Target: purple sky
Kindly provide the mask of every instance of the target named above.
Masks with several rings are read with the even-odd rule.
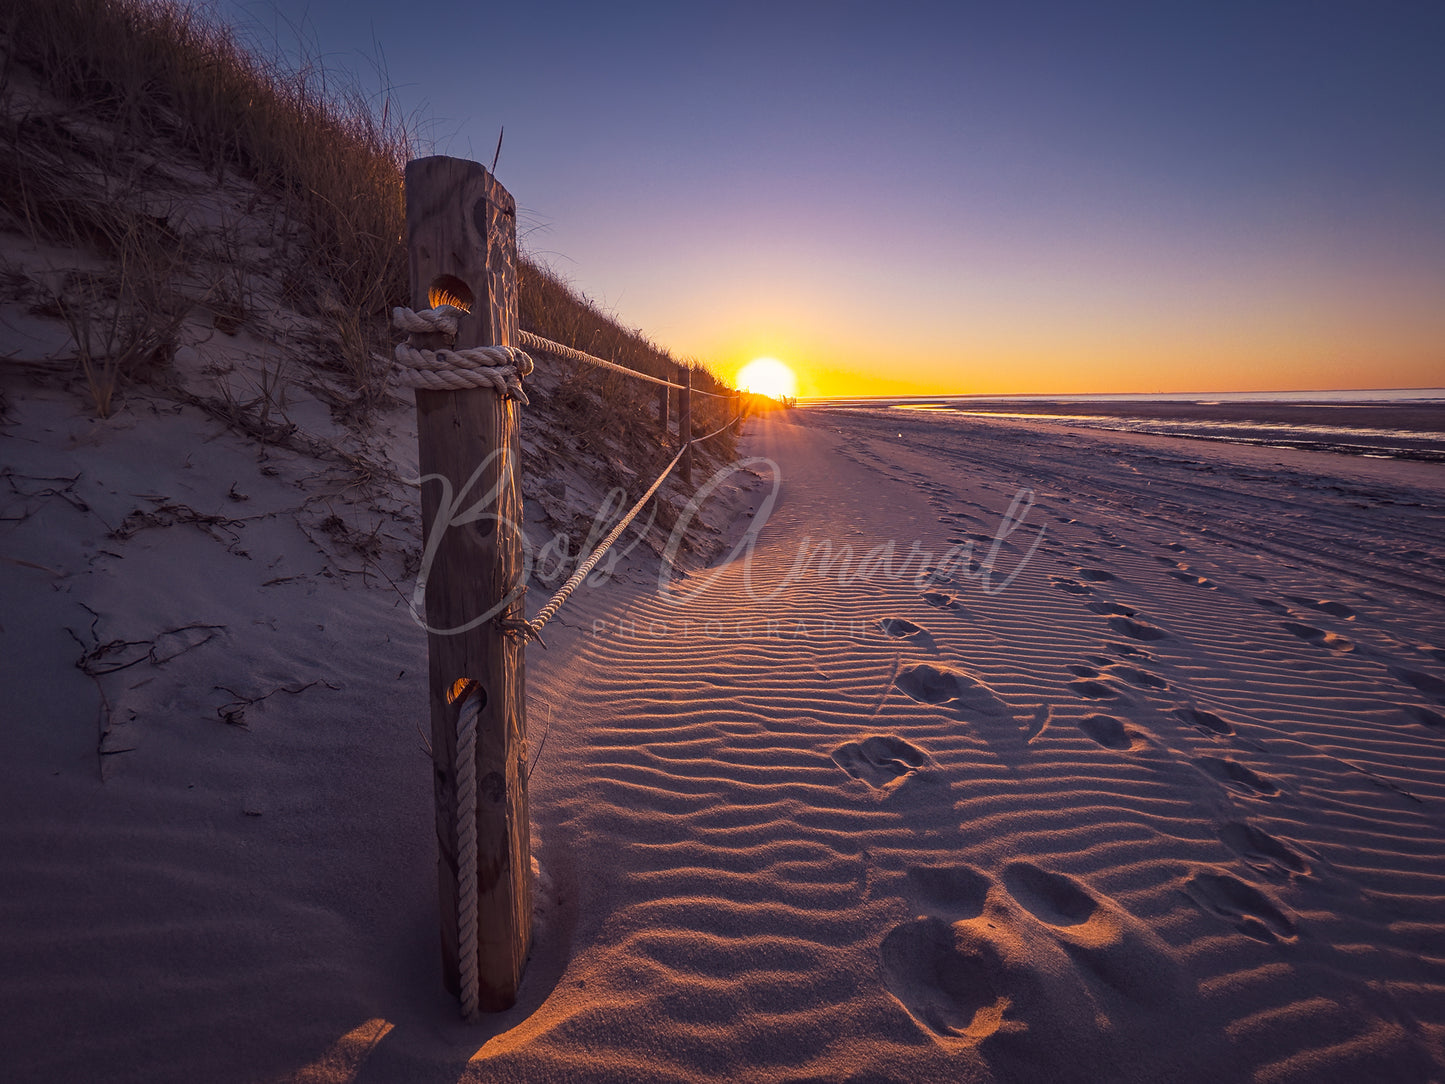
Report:
[[[229,1],[221,10],[250,36],[295,44],[297,27],[332,69],[353,71],[372,89],[378,43],[399,103],[422,119],[436,151],[490,163],[500,125],[507,129],[497,174],[519,200],[524,245],[630,326],[729,375],[755,355],[775,355],[796,369],[802,394],[931,391],[1045,392],[1281,389],[1445,385],[1445,2],[1367,2],[903,4],[488,4],[475,6],[318,1],[279,17],[275,5]]]

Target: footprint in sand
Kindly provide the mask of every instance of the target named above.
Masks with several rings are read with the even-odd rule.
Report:
[[[1083,595],[1092,593],[1092,588],[1066,577],[1050,576],[1050,583],[1059,590],[1069,593]]]
[[[1289,612],[1288,607],[1277,601],[1262,597],[1256,597],[1252,600],[1259,606],[1269,611],[1280,614],[1285,614]]]
[[[1097,714],[1078,721],[1078,727],[1087,736],[1101,746],[1116,751],[1131,750],[1137,747],[1138,734],[1124,725],[1123,721],[1113,716]]]
[[[895,681],[897,687],[915,701],[930,705],[946,707],[962,715],[981,715],[995,717],[1009,714],[1009,708],[988,686],[966,674],[947,667],[922,664],[901,670]]]
[[[965,865],[952,866],[922,866],[908,869],[905,879],[905,886],[916,913],[925,913],[947,918],[951,921],[973,918],[981,914],[992,882],[984,873]]]
[[[927,757],[921,750],[896,736],[888,735],[873,735],[856,742],[848,742],[832,752],[832,758],[847,774],[875,788],[886,788],[922,768],[927,762]]]
[[[1202,909],[1229,921],[1241,932],[1259,941],[1293,940],[1296,935],[1295,925],[1282,906],[1261,890],[1231,875],[1197,871],[1187,881],[1184,891]]]
[[[1120,697],[1120,692],[1112,687],[1100,681],[1085,679],[1068,683],[1068,687],[1074,694],[1083,699],[1095,700],[1114,699]]]
[[[1316,600],[1304,597],[1294,596],[1286,596],[1287,600],[1296,604],[1317,609],[1332,616],[1352,621],[1356,616],[1354,611],[1346,605],[1337,601],[1325,600]]]
[[[1115,642],[1110,642],[1105,645],[1105,649],[1120,655],[1135,657],[1145,659],[1153,658],[1147,651],[1132,645]]]
[[[1017,861],[1004,868],[1005,889],[975,871],[962,870],[962,893],[977,914],[956,921],[926,913],[889,931],[879,946],[884,986],[921,1026],[947,1043],[980,1047],[1005,1057],[1024,1079],[1046,1079],[1046,1066],[1034,1056],[1041,1050],[1066,1050],[1086,1063],[1101,1054],[1098,995],[1107,987],[1110,1002],[1120,996],[1141,1003],[1169,1003],[1181,993],[1178,970],[1162,941],[1140,921],[1069,877]],[[935,909],[920,885],[910,883],[919,911]],[[949,915],[946,886],[940,886],[936,909]],[[939,880],[951,879],[954,871],[937,871]]]
[[[1004,881],[1014,898],[1039,920],[1054,926],[1073,926],[1086,922],[1098,909],[1097,901],[1073,879],[1063,875],[1044,870],[1027,862],[1011,862],[1004,870]]]
[[[935,591],[922,592],[922,599],[932,606],[947,609],[958,607],[958,596],[947,592]]]
[[[1120,664],[1112,665],[1108,672],[1110,676],[1118,678],[1133,686],[1160,690],[1168,688],[1168,681],[1161,677],[1134,667]]]
[[[931,649],[935,647],[933,637],[925,628],[909,620],[895,617],[879,618],[875,623],[885,635],[917,644]]]
[[[1008,971],[997,947],[965,925],[957,927],[938,917],[923,917],[896,927],[882,940],[880,951],[884,984],[915,1019],[935,1034],[978,1044],[999,1031],[1005,1014],[1013,1000],[1004,993]]]
[[[1295,636],[1308,642],[1334,651],[1345,652],[1352,651],[1354,646],[1351,641],[1344,637],[1313,626],[1297,622],[1283,622],[1281,627]]]
[[[1311,868],[1300,854],[1275,837],[1247,822],[1236,821],[1223,824],[1219,830],[1220,839],[1257,872],[1276,878],[1308,874]]]
[[[1112,615],[1132,617],[1138,612],[1130,607],[1114,603],[1096,602],[1087,604],[1087,608],[1096,614],[1105,615]]]
[[[1393,677],[1436,699],[1439,703],[1445,703],[1445,681],[1428,673],[1402,667],[1391,666],[1387,669]]]
[[[1017,860],[1004,867],[1003,880],[1014,900],[1037,921],[1048,927],[1052,940],[1066,952],[1084,979],[1097,981],[1130,998],[1143,1001],[1164,991],[1173,973],[1156,938],[1143,924],[1112,902],[1100,898],[1075,878]]]
[[[1238,790],[1269,796],[1279,793],[1279,789],[1273,782],[1244,765],[1232,760],[1204,756],[1197,758],[1201,768],[1215,779]]]
[[[1076,574],[1083,580],[1094,582],[1106,582],[1118,579],[1114,574],[1101,569],[1082,567],[1076,570]]]
[[[1199,709],[1185,707],[1175,709],[1175,714],[1186,723],[1195,727],[1203,732],[1226,736],[1234,733],[1234,727],[1215,713]]]
[[[1181,582],[1210,589],[1217,589],[1217,584],[1186,569],[1173,569],[1168,574]]]
[[[1408,721],[1432,729],[1445,731],[1445,718],[1436,712],[1424,707],[1413,705],[1399,705],[1400,709]]]
[[[1071,664],[1065,669],[1076,677],[1093,678],[1100,676],[1100,671],[1092,666],[1081,664]]]
[[[1169,634],[1163,630],[1146,622],[1138,621],[1130,617],[1116,616],[1108,618],[1108,624],[1114,631],[1140,641],[1155,641],[1168,638]]]

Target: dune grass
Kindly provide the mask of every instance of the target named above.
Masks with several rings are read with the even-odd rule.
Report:
[[[149,355],[164,349],[179,310],[202,298],[220,326],[245,320],[248,290],[243,272],[187,290],[175,236],[145,198],[156,154],[173,149],[199,166],[218,188],[235,176],[280,202],[279,242],[304,237],[305,272],[288,290],[300,307],[326,311],[336,326],[336,347],[359,397],[372,401],[384,393],[385,368],[374,359],[388,350],[390,307],[407,302],[403,167],[421,149],[416,124],[387,96],[376,106],[347,78],[307,58],[292,63],[248,46],[202,6],[162,0],[17,0],[0,24],[7,45],[0,74],[1,96],[20,67],[103,137],[77,141],[74,127],[8,107],[0,136],[14,152],[0,157],[0,208],[35,239],[89,251],[111,262],[78,292],[109,299],[97,317],[67,316],[98,413],[109,413],[117,385],[144,377]],[[655,375],[675,374],[676,359],[638,331],[627,329],[547,268],[524,256],[519,271],[521,325],[530,331]],[[647,397],[616,373],[584,378],[592,392],[624,409],[597,412],[607,425],[643,416]],[[722,418],[720,402],[701,397],[694,411],[701,426]],[[714,375],[695,363],[695,386],[720,388]]]

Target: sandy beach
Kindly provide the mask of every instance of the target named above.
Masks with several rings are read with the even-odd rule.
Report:
[[[657,560],[638,551],[602,587],[582,591],[528,660],[538,935],[518,1007],[469,1027],[439,983],[430,767],[425,751],[425,641],[394,586],[319,558],[293,518],[263,514],[290,484],[284,454],[263,474],[241,440],[185,412],[161,424],[94,423],[44,395],[11,404],[3,555],[6,755],[0,762],[0,1041],[7,1078],[28,1081],[530,1081],[573,1080],[1222,1081],[1440,1080],[1445,1071],[1445,581],[1440,467],[991,420],[812,409],[752,421],[728,487],[740,498],[736,559],[659,583]],[[142,493],[197,512],[131,520]],[[399,506],[384,529],[416,530]],[[97,715],[114,720],[97,751]]]

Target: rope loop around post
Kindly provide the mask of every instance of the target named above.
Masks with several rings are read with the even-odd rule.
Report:
[[[500,396],[513,398],[524,405],[530,404],[520,380],[534,371],[534,364],[530,356],[519,348],[502,346],[472,348],[464,350],[418,348],[413,342],[395,346],[394,357],[398,367],[397,382],[403,386],[434,391],[453,391],[488,387]],[[464,311],[450,305],[439,305],[432,309],[419,311],[401,307],[393,308],[393,325],[413,338],[420,335],[441,335],[454,338],[457,331],[457,319]]]

